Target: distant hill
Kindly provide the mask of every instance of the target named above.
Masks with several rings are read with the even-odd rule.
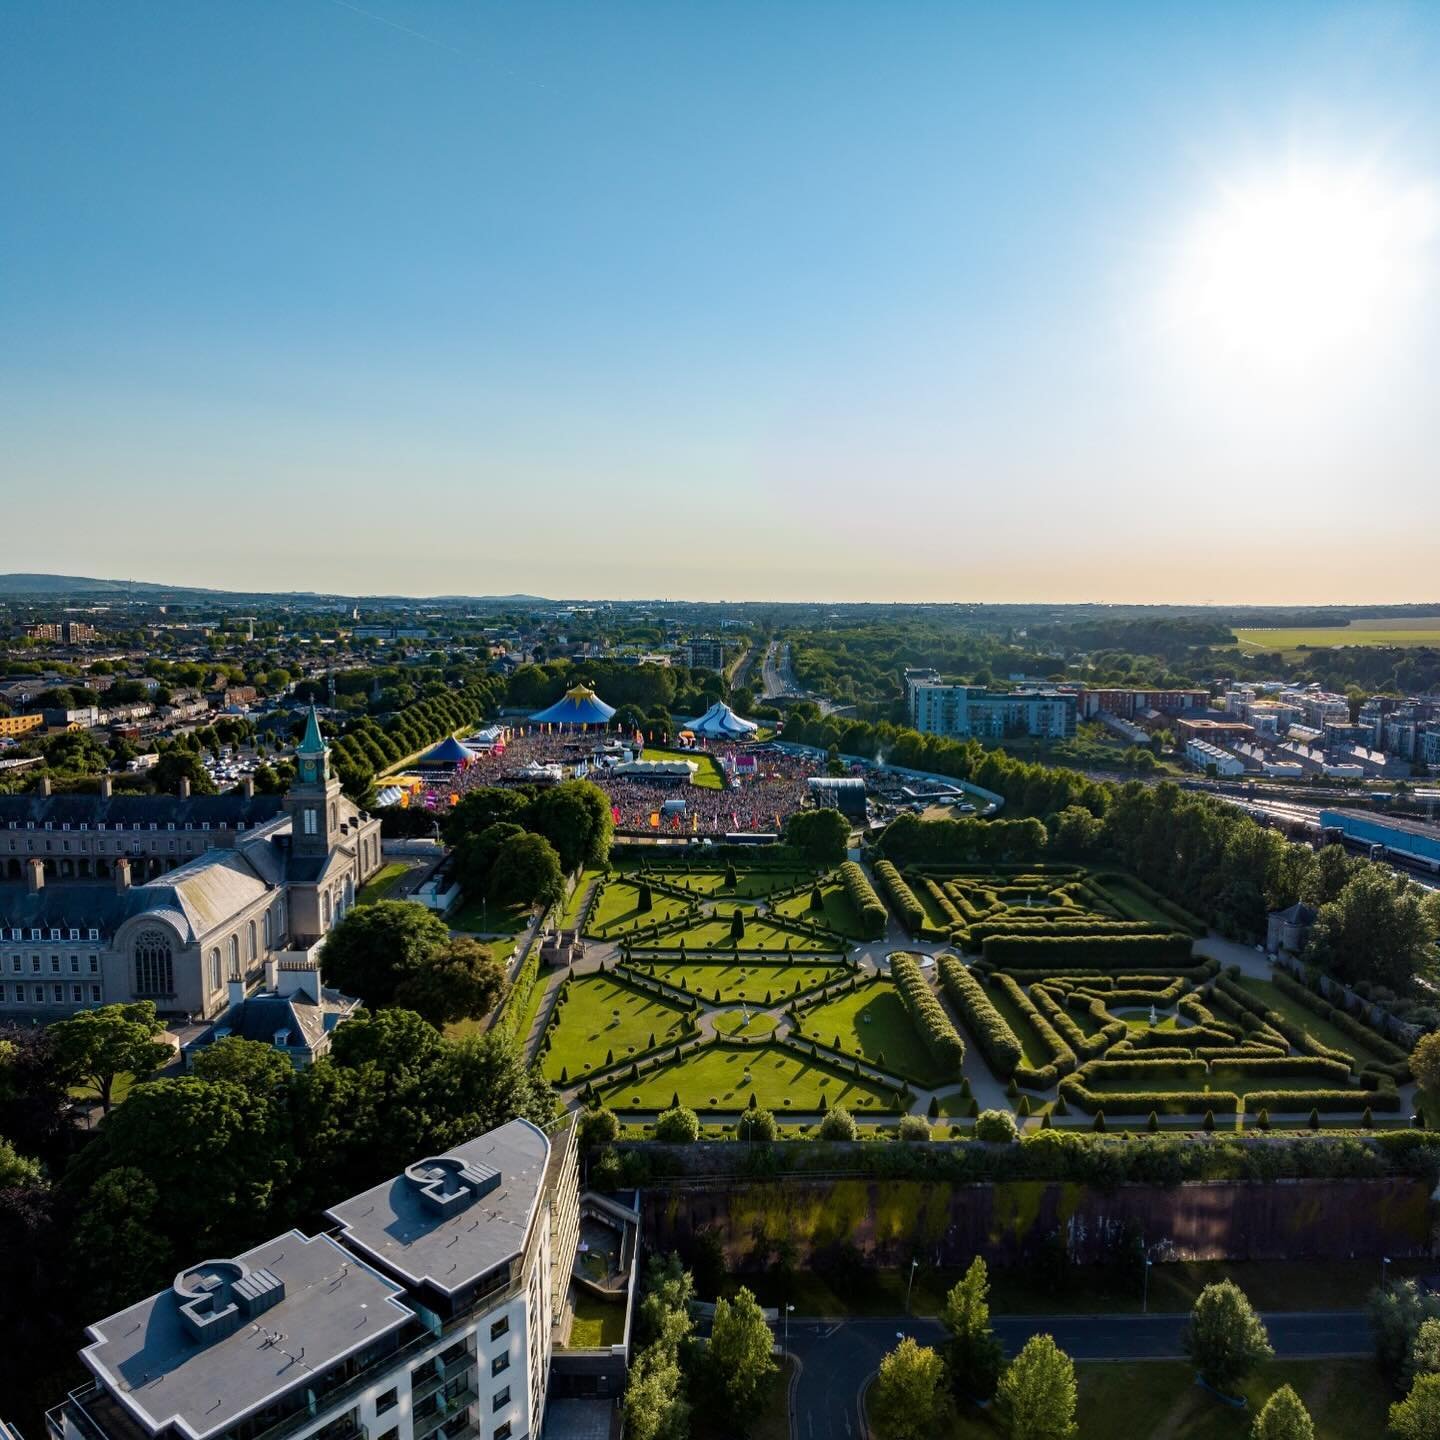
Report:
[[[262,599],[276,601],[301,598],[314,601],[318,596],[313,592],[239,592],[161,583],[33,573],[0,574],[0,598],[49,598],[65,596],[121,596],[132,594],[138,597],[189,597],[222,600]],[[427,603],[477,603],[513,607],[556,604],[553,600],[531,595],[479,596],[456,595],[429,597],[389,595],[379,596],[347,593],[324,598],[350,599],[408,604]]]

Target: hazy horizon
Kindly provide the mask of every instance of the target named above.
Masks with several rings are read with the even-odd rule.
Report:
[[[102,7],[7,6],[0,14],[0,181],[10,202],[0,233],[0,567],[242,590],[426,596],[506,594],[796,601],[1281,605],[1423,603],[1439,572],[1440,162],[1440,9],[1426,5],[1013,6],[633,3],[458,7],[443,0],[321,0],[225,9],[115,0]]]

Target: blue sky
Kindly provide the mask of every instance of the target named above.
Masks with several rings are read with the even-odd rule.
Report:
[[[0,566],[216,584],[372,591],[857,599],[1295,601],[1440,598],[1435,195],[1440,187],[1440,6],[549,3],[433,0],[15,0],[0,11]],[[1320,177],[1321,207],[1301,212],[1321,249],[1284,309],[1271,306],[1274,272],[1246,262],[1296,167]],[[1239,192],[1241,264],[1226,249],[1218,313],[1193,314],[1208,219]],[[1336,245],[1331,211],[1401,215]]]

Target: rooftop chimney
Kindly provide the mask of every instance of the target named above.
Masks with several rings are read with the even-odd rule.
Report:
[[[132,882],[131,877],[131,864],[128,859],[123,857],[116,860],[114,867],[114,880],[117,893],[125,893],[130,887]]]
[[[43,889],[45,881],[44,868],[44,862],[39,858],[32,857],[27,860],[26,867],[27,891],[32,894],[38,893]]]
[[[41,777],[39,784],[39,793],[41,796],[48,797],[52,795],[52,782],[49,776],[47,775]]]
[[[241,779],[240,786],[241,792],[245,799],[253,799],[255,794],[255,783],[253,775],[246,775]]]
[[[100,777],[99,788],[99,794],[102,799],[110,799],[113,795],[113,779],[111,775],[107,774]]]
[[[191,792],[191,783],[188,777],[182,777],[179,781],[178,795],[182,799],[186,799],[190,798]]]

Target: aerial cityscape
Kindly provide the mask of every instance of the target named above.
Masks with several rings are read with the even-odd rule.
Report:
[[[4,255],[0,308],[0,1440],[1440,1440],[1440,304],[1440,12],[1418,3],[1231,6],[603,5],[316,0],[280,7],[35,3],[0,10]]]

